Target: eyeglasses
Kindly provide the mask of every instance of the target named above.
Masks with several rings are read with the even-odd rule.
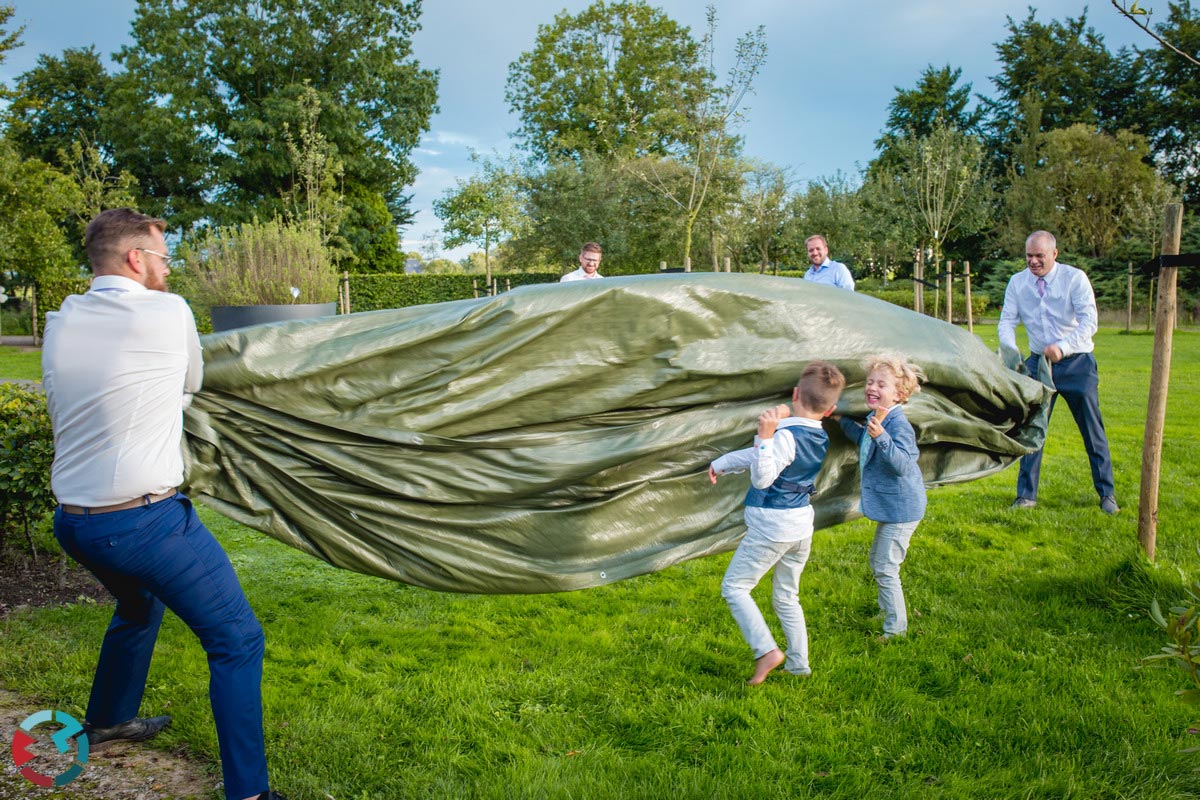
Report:
[[[133,248],[137,251],[157,256],[163,260],[165,264],[169,267],[173,260],[172,256],[151,249],[143,248]]]

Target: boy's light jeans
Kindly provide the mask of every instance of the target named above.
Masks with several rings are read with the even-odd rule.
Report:
[[[883,628],[884,636],[901,636],[907,632],[907,619],[905,599],[899,575],[900,567],[905,558],[912,535],[918,526],[920,521],[897,523],[878,522],[870,552],[869,559],[878,587],[878,604],[884,615]]]
[[[798,600],[798,584],[811,549],[812,537],[810,533],[798,542],[774,542],[753,529],[749,529],[739,545],[727,569],[722,584],[722,593],[745,640],[752,650],[756,659],[777,648],[777,644],[750,593],[764,575],[774,566],[772,604],[787,639],[785,670],[795,674],[806,675],[811,672],[808,657],[808,641],[804,612]]]

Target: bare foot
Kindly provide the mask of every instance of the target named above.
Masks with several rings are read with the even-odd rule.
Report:
[[[785,662],[785,655],[777,648],[756,659],[755,664],[755,670],[753,676],[746,682],[751,686],[756,686],[760,684],[765,680],[769,673]]]

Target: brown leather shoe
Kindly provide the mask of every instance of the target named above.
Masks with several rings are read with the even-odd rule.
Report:
[[[136,717],[130,720],[113,726],[102,728],[93,727],[90,723],[85,722],[83,726],[90,746],[112,741],[141,741],[146,740],[156,735],[169,725],[172,719],[168,714],[160,717],[146,718]]]

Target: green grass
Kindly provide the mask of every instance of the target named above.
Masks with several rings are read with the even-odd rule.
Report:
[[[1137,665],[1166,642],[1146,614],[1154,596],[1169,605],[1183,597],[1181,573],[1200,573],[1193,522],[1200,514],[1200,435],[1184,411],[1200,401],[1200,334],[1177,333],[1164,453],[1157,565],[1145,563],[1137,546],[1136,505],[1152,338],[1103,330],[1097,338],[1102,404],[1114,452],[1121,516],[1106,518],[1097,507],[1080,438],[1063,404],[1052,423],[1038,509],[1010,512],[1016,468],[975,483],[935,490],[903,571],[910,612],[910,637],[883,645],[867,557],[872,528],[864,520],[819,532],[800,589],[809,624],[814,675],[808,681],[781,674],[754,690],[744,686],[752,661],[718,593],[727,555],[693,561],[653,575],[575,594],[492,596],[439,594],[337,570],[207,511],[201,513],[228,550],[267,633],[265,681],[266,726],[273,784],[294,800],[382,798],[1087,798],[1180,798],[1200,796],[1200,756],[1181,753],[1197,713],[1173,694],[1186,685],[1183,672]],[[17,615],[0,628],[0,683],[50,706],[81,714],[109,607],[84,604]],[[153,746],[184,749],[214,764],[217,750],[208,706],[204,654],[185,626],[169,614],[155,656],[144,711],[174,713],[177,722]],[[755,595],[769,605],[769,584]]]
[[[0,379],[10,379],[41,380],[41,351],[24,351],[16,347],[0,346]]]

